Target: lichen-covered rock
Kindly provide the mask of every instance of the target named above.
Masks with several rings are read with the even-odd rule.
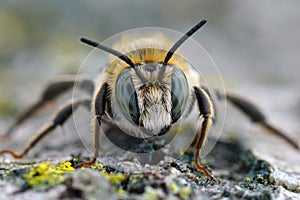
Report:
[[[112,157],[106,159],[115,159],[117,164],[113,166],[98,162],[94,165],[90,167],[84,167],[80,169],[74,169],[73,166],[82,161],[81,157],[63,160],[65,161],[50,161],[14,162],[8,159],[0,159],[0,199],[6,199],[3,197],[10,197],[14,199],[21,199],[31,197],[30,199],[137,199],[219,199],[227,198],[236,199],[297,199],[299,196],[299,177],[295,174],[285,172],[258,157],[251,152],[245,150],[237,144],[218,142],[214,149],[202,164],[211,166],[215,179],[208,182],[206,177],[202,172],[198,172],[193,165],[193,153],[188,151],[183,156],[178,159],[167,157],[156,165],[142,165],[138,160],[121,162],[118,158]],[[121,171],[127,168],[131,169],[127,171]]]
[[[78,170],[71,175],[70,180],[70,182],[67,188],[67,189],[62,196],[70,197],[70,192],[71,194],[73,190],[77,190],[81,191],[81,195],[80,197],[84,199],[118,199],[118,197],[122,196],[115,190],[109,180],[102,175],[102,174],[97,171],[91,169],[85,168],[86,169]]]

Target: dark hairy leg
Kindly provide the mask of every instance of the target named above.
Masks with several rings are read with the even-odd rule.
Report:
[[[272,125],[268,122],[266,117],[262,112],[255,104],[244,98],[234,94],[230,93],[226,93],[226,97],[230,103],[231,103],[243,112],[246,116],[250,118],[251,121],[261,126],[266,129],[269,133],[272,133],[277,136],[289,143],[292,146],[297,149],[299,149],[299,144],[295,141],[288,137],[284,132],[280,130],[276,127]]]
[[[86,91],[92,96],[94,89],[94,84],[92,80],[86,79],[82,77],[77,77],[74,75],[67,75],[60,77],[53,80],[46,86],[39,100],[25,110],[16,117],[16,119],[6,132],[3,137],[8,138],[16,127],[23,123],[27,120],[29,119],[46,105],[54,100],[64,93],[70,90],[74,87],[81,89]]]
[[[0,151],[0,155],[3,154],[9,154],[15,158],[19,159],[25,156],[29,151],[30,150],[44,138],[50,134],[57,126],[62,126],[66,121],[79,106],[82,105],[88,109],[89,111],[90,109],[90,105],[91,101],[88,99],[77,99],[79,100],[75,100],[72,102],[68,103],[59,110],[55,116],[52,121],[44,125],[36,134],[22,152],[18,154],[13,151],[9,150],[4,150]]]
[[[93,119],[93,131],[94,151],[94,155],[91,159],[90,161],[84,162],[79,164],[74,167],[76,168],[80,168],[80,167],[93,165],[96,161],[97,157],[99,157],[100,146],[101,142],[100,133],[100,129],[102,118],[105,114],[106,105],[107,103],[108,86],[105,82],[100,88],[95,97],[94,103],[94,115],[95,115]]]
[[[205,167],[201,166],[200,162],[200,158],[201,150],[205,141],[210,128],[213,121],[214,111],[213,105],[211,101],[209,96],[206,91],[200,88],[194,86],[194,90],[198,104],[199,109],[200,113],[200,116],[202,116],[203,120],[201,127],[199,130],[195,139],[195,150],[194,159],[196,167],[198,170],[204,172],[208,179],[212,179],[213,177],[211,174]]]

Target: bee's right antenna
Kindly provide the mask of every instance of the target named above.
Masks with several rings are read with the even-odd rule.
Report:
[[[135,68],[135,66],[133,62],[132,62],[130,58],[120,52],[116,50],[106,46],[102,44],[100,44],[94,41],[90,40],[86,38],[81,38],[80,41],[84,43],[97,48],[107,52],[113,55],[114,55],[122,60],[127,63],[130,67]]]
[[[182,44],[192,35],[197,31],[208,21],[205,20],[203,20],[201,21],[192,28],[176,42],[171,48],[168,52],[164,60],[164,64],[167,64],[169,60],[170,60],[174,53],[178,48],[181,44]]]

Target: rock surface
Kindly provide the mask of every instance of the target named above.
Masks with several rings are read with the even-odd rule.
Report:
[[[213,171],[215,178],[211,181],[207,181],[205,175],[200,172],[196,171],[192,164],[193,153],[188,151],[178,159],[167,157],[157,165],[141,165],[138,161],[132,162],[120,163],[113,167],[98,162],[90,168],[74,169],[73,166],[85,158],[76,157],[70,158],[51,160],[38,160],[34,159],[29,162],[18,161],[7,158],[1,157],[0,164],[0,199],[110,199],[198,199],[196,198],[206,199],[300,199],[300,190],[299,173],[291,172],[273,165],[262,159],[257,155],[250,151],[246,150],[239,144],[219,141],[216,145],[213,150],[202,162]],[[134,169],[130,173],[126,173],[117,166],[125,165]]]

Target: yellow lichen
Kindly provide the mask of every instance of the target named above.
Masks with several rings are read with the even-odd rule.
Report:
[[[246,177],[245,180],[246,182],[250,182],[252,180],[248,177]]]
[[[98,170],[102,170],[105,166],[106,165],[98,162],[95,163],[95,164],[91,166],[91,169]]]
[[[121,188],[114,188],[111,190],[121,196],[125,196],[126,192],[126,191]]]
[[[184,186],[186,187],[182,187],[179,192],[179,194],[180,198],[184,199],[188,197],[190,195],[191,191],[191,187],[189,186]]]
[[[112,183],[115,184],[121,183],[126,177],[124,174],[119,173],[115,174],[117,173],[108,173],[105,171],[100,172],[102,173],[103,177]]]
[[[172,189],[173,194],[178,195],[179,195],[180,198],[184,199],[190,195],[191,191],[191,187],[189,186],[180,186],[175,182],[173,182],[170,186],[171,191]]]
[[[175,182],[173,182],[170,187],[170,188],[174,194],[177,194],[179,190],[178,186],[177,185]]]
[[[47,189],[53,186],[61,184],[66,179],[66,175],[74,171],[76,169],[72,167],[72,162],[66,161],[68,162],[62,162],[57,165],[53,165],[49,162],[45,162],[40,164],[36,166],[30,167],[30,169],[28,173],[23,175],[23,177],[30,188],[39,189]],[[103,164],[97,162],[95,165],[91,166],[92,169],[100,171],[104,178],[111,182],[113,184],[121,184],[121,183],[125,178],[126,180],[126,175],[125,175],[121,173],[106,172]],[[121,188],[115,188],[116,190],[115,191],[120,194],[120,195],[124,193]],[[80,168],[83,169],[85,168]]]
[[[31,167],[28,173],[23,175],[23,177],[27,182],[27,183],[31,188],[40,189],[46,189],[51,187],[55,185],[61,184],[65,179],[65,174],[66,174],[75,170],[72,166],[70,162],[63,162],[61,163],[57,166],[53,165],[52,166],[50,162],[45,162],[33,167]]]
[[[256,179],[257,181],[262,183],[264,181],[264,177],[260,174],[257,174]]]
[[[59,170],[70,172],[74,171],[75,169],[74,167],[73,169],[71,162],[63,162],[59,164],[57,168]]]

